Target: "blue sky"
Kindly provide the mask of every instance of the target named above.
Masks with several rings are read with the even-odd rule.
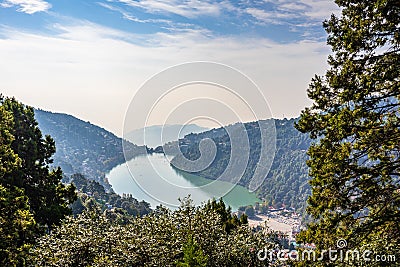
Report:
[[[60,0],[54,1],[32,0],[2,0],[0,12],[0,21],[3,27],[17,27],[23,29],[36,30],[46,32],[51,32],[52,24],[71,22],[75,20],[89,21],[100,25],[125,31],[136,34],[174,33],[178,31],[194,31],[221,36],[240,35],[244,37],[265,37],[278,42],[291,42],[306,39],[320,40],[326,38],[321,25],[322,21],[330,15],[335,7],[331,1],[302,0],[292,1],[288,0],[228,1],[215,1],[137,0],[91,1],[82,1]]]
[[[325,44],[326,35],[322,27],[322,21],[339,10],[331,0],[286,0],[224,1],[131,0],[87,1],[57,0],[53,1],[35,0],[0,0],[0,72],[4,75],[0,81],[0,88],[5,95],[13,95],[28,104],[45,109],[69,113],[102,126],[120,135],[125,111],[135,91],[148,78],[169,66],[195,60],[215,61],[232,66],[242,71],[256,82],[268,99],[274,117],[297,117],[302,109],[309,104],[306,94],[307,85],[315,73],[323,74],[326,67],[326,58],[330,51]]]

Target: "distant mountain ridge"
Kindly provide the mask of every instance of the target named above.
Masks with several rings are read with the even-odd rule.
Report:
[[[145,145],[152,148],[162,145],[169,142],[178,140],[188,134],[193,133],[198,133],[203,132],[209,130],[209,128],[202,127],[195,124],[180,125],[178,124],[172,124],[168,125],[156,125],[150,126],[140,129],[135,130],[125,134],[124,138],[135,144],[140,145]]]
[[[79,119],[71,115],[46,111],[35,109],[35,117],[39,124],[39,127],[44,135],[49,135],[56,141],[56,152],[54,156],[54,166],[60,166],[65,175],[69,176],[76,173],[80,173],[89,178],[97,181],[108,189],[110,186],[105,178],[105,173],[109,171],[114,167],[125,162],[125,159],[122,147],[123,140],[112,133],[100,127]],[[138,146],[129,142],[125,141],[124,146],[127,152],[128,160],[138,155],[145,154],[147,149],[143,146]]]

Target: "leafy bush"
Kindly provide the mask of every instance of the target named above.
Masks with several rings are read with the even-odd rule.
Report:
[[[263,266],[267,263],[257,260],[256,252],[260,249],[271,245],[266,240],[268,233],[264,231],[253,232],[247,225],[238,226],[229,233],[224,229],[224,222],[218,213],[205,207],[194,207],[190,199],[185,197],[180,208],[174,211],[159,206],[151,215],[133,219],[127,224],[118,224],[108,219],[96,209],[79,214],[76,218],[68,217],[61,226],[39,240],[32,252],[31,263],[41,266],[174,266],[178,263],[187,262],[189,253],[195,254],[199,263],[205,263],[209,266]]]

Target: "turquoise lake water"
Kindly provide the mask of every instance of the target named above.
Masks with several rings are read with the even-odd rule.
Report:
[[[183,198],[189,194],[196,205],[200,205],[201,203],[213,198],[219,199],[221,196],[225,203],[231,206],[234,211],[240,206],[251,205],[260,201],[255,194],[250,192],[244,187],[232,184],[224,181],[212,180],[183,172],[176,171],[170,164],[167,158],[162,154],[152,154],[154,155],[141,156],[133,159],[112,169],[106,176],[117,194],[129,193],[139,200],[144,200],[150,203],[153,208],[160,204],[174,209],[179,206],[179,198]]]

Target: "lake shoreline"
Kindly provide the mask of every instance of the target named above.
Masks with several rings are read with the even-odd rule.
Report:
[[[222,198],[227,206],[231,206],[232,211],[236,211],[240,206],[252,205],[256,202],[260,201],[255,194],[248,191],[245,187],[238,185],[234,185],[228,182],[210,179],[176,170],[171,167],[169,162],[163,155],[158,153],[137,157],[112,169],[106,176],[113,189],[116,193],[121,195],[124,193],[131,194],[139,200],[143,200],[150,203],[153,208],[161,203],[163,205],[173,209],[179,207],[179,203],[178,198],[183,198],[190,194],[196,205],[200,205],[205,202],[213,198],[217,199]]]

